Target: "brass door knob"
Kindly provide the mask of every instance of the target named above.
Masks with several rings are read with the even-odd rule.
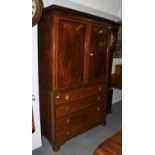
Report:
[[[59,99],[60,98],[57,94],[56,98]]]
[[[35,95],[32,94],[32,101],[35,101]]]

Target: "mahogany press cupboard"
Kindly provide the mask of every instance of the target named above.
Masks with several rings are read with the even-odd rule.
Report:
[[[43,10],[43,14],[38,27],[39,60],[39,76],[40,98],[41,123],[42,129],[42,134],[47,137],[47,138],[52,145],[54,151],[59,150],[61,145],[66,141],[73,137],[78,135],[83,132],[100,124],[106,125],[106,109],[109,99],[108,97],[111,90],[110,83],[111,70],[112,56],[111,49],[113,45],[110,46],[112,29],[116,30],[117,23],[94,16],[54,5]]]

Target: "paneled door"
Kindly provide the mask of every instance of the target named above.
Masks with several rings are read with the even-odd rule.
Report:
[[[107,82],[108,75],[107,62],[107,52],[108,34],[108,27],[97,24],[92,24],[91,29],[90,47],[89,56],[89,63],[88,78],[88,82],[90,83],[94,83]]]
[[[57,68],[57,77],[56,81],[58,90],[59,88],[63,88],[72,87],[80,85],[84,83],[84,70],[85,66],[84,61],[85,50],[86,34],[86,23],[85,23],[80,20],[76,19],[77,20],[64,18],[59,18],[58,23],[58,45]]]

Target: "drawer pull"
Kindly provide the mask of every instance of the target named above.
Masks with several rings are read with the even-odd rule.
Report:
[[[102,34],[103,32],[103,30],[99,30],[99,34]]]
[[[61,97],[57,96],[55,97],[58,99]]]
[[[69,94],[68,96],[67,94],[65,97],[66,100],[69,100],[70,98]]]
[[[100,111],[101,108],[99,107],[97,107],[97,111]]]
[[[101,96],[98,96],[97,100],[98,99],[99,102],[101,100]]]
[[[67,112],[71,109],[70,108],[69,106],[66,106],[66,110]]]
[[[101,91],[102,91],[102,87],[99,87],[98,90]]]
[[[70,135],[70,131],[66,131],[66,135],[69,136]]]
[[[70,123],[70,119],[68,119],[70,118],[66,119],[66,124]]]
[[[91,53],[88,55],[92,56],[95,54]]]

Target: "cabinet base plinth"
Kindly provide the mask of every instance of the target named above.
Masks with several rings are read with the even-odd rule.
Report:
[[[60,150],[60,145],[54,144],[56,145],[52,145],[53,151],[56,152]]]

